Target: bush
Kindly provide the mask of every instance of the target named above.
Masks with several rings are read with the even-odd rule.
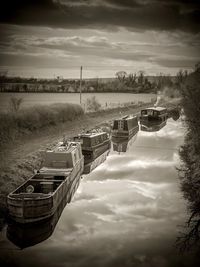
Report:
[[[16,113],[11,112],[5,113],[0,114],[0,145],[10,140],[14,140],[18,136],[21,134],[33,132],[40,129],[53,125],[55,125],[69,121],[71,121],[83,114],[83,110],[80,105],[72,104],[55,104],[48,106],[36,106],[29,108],[20,110]]]
[[[166,97],[171,98],[176,98],[180,97],[180,93],[179,92],[176,88],[170,87],[164,87],[163,91],[163,95]]]
[[[91,96],[93,97],[87,99],[86,103],[86,107],[89,112],[96,112],[100,110],[101,106],[101,105],[97,100],[95,96]]]
[[[23,101],[23,98],[11,97],[9,103],[10,111],[13,112],[18,112],[20,108]]]

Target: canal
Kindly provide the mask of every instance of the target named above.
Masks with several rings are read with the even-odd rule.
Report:
[[[106,161],[89,174],[84,176],[71,203],[65,207],[60,218],[59,214],[51,223],[36,226],[32,229],[10,229],[6,224],[2,229],[0,247],[0,262],[5,266],[45,266],[52,267],[71,266],[75,267],[84,266],[134,266],[138,267],[155,266],[161,267],[174,266],[193,266],[194,262],[190,255],[181,255],[174,246],[179,230],[179,226],[183,224],[187,218],[186,205],[181,192],[176,167],[180,165],[178,150],[183,141],[184,131],[180,118],[177,122],[168,118],[167,125],[159,131],[153,132],[140,131],[127,145],[126,152],[122,149],[112,149]]]

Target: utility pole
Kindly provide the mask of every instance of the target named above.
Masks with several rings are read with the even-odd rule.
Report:
[[[80,94],[80,106],[82,103],[82,94],[81,96],[82,92],[82,65],[80,68],[80,86],[79,90]]]

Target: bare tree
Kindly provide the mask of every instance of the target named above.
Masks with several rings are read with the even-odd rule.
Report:
[[[124,82],[127,77],[127,73],[124,71],[118,71],[116,74],[117,79],[121,82]]]

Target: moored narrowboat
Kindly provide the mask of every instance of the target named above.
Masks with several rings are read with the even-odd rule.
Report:
[[[159,121],[163,122],[167,120],[168,116],[168,113],[166,108],[162,107],[151,107],[141,110],[140,121],[140,122],[143,121]]]
[[[74,137],[74,141],[79,142],[81,143],[82,153],[84,156],[84,163],[85,165],[92,162],[105,152],[110,149],[111,145],[111,142],[108,133],[100,131],[101,132],[95,131],[89,131],[89,132],[81,134],[76,137]]]
[[[44,160],[43,163],[43,167],[34,175],[28,180],[7,196],[7,201],[8,209],[10,218],[20,223],[29,223],[39,221],[47,218],[53,215],[61,202],[65,197],[69,203],[80,181],[84,165],[84,159],[81,150],[80,142],[68,142],[66,143],[59,143],[54,149],[45,151],[43,153]]]
[[[139,126],[137,116],[133,116],[129,115],[127,116],[125,116],[119,119],[114,120],[112,130],[112,137],[126,137],[135,135],[138,131],[139,130]]]

